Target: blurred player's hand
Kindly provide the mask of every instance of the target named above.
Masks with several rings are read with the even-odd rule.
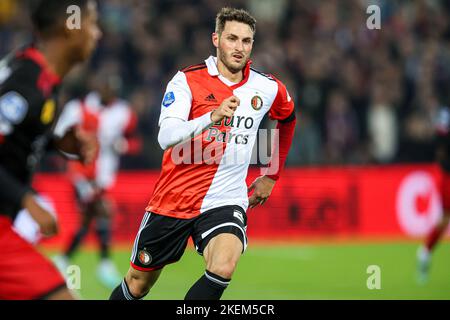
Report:
[[[211,120],[215,123],[220,121],[225,117],[231,118],[233,115],[235,111],[240,104],[240,102],[239,98],[233,95],[223,101],[219,107],[211,113]]]
[[[75,136],[79,144],[79,149],[78,154],[80,157],[80,161],[85,164],[89,164],[93,162],[96,158],[98,149],[98,145],[97,136],[93,133],[88,132],[78,127],[75,131]]]
[[[254,180],[254,181],[248,188],[248,192],[254,190],[253,194],[249,198],[249,207],[252,208],[256,207],[258,205],[263,205],[270,195],[274,186],[276,181],[271,179],[266,176],[261,176]]]
[[[58,231],[56,218],[48,211],[39,204],[31,193],[27,193],[24,197],[22,202],[23,208],[27,210],[32,218],[36,221],[40,228],[42,235],[49,237],[57,234]]]

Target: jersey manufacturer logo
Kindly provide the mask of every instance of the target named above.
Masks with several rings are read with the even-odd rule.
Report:
[[[162,105],[167,108],[168,107],[175,102],[175,96],[173,92],[171,91],[172,92],[167,92],[164,97]]]
[[[139,261],[144,265],[149,265],[152,261],[152,256],[144,249],[145,250],[140,250],[138,256]]]
[[[263,105],[263,101],[262,98],[257,95],[255,95],[251,100],[251,106],[257,111],[261,109]]]
[[[217,100],[212,92],[211,94],[206,97],[205,100],[205,101],[216,102],[217,102]]]
[[[15,91],[12,91],[7,93],[0,98],[0,115],[3,119],[12,124],[19,124],[25,117],[27,113],[28,109],[28,103],[24,97]]]
[[[56,106],[54,100],[51,99],[46,101],[42,109],[41,116],[40,115],[41,122],[45,125],[46,125],[53,121],[53,120],[55,116],[55,112]]]

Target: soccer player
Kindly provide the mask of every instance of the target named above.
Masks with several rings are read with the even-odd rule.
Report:
[[[246,226],[246,209],[264,203],[269,196],[283,167],[293,137],[295,122],[294,104],[284,85],[273,76],[264,74],[251,68],[250,54],[252,50],[256,23],[255,19],[244,10],[224,7],[217,15],[215,31],[212,35],[212,41],[216,49],[217,57],[211,56],[203,63],[186,68],[177,73],[169,83],[162,103],[158,141],[164,150],[161,172],[135,240],[131,258],[131,266],[124,280],[112,293],[110,299],[143,299],[157,280],[164,266],[179,260],[183,254],[189,237],[193,239],[196,249],[204,258],[206,266],[205,272],[186,294],[185,299],[219,299],[230,282],[241,254],[245,251],[247,245]],[[270,161],[280,163],[276,171],[258,178],[247,189],[246,178],[252,150],[260,123],[266,113],[273,119],[278,120],[279,138],[279,158]],[[201,159],[191,148],[201,144]],[[185,148],[177,151],[180,141]],[[249,190],[255,190],[249,198]],[[179,161],[187,158],[194,161]]]
[[[53,138],[52,130],[60,111],[56,103],[56,96],[61,79],[77,64],[88,59],[95,47],[100,34],[97,24],[97,14],[96,3],[92,0],[41,0],[34,6],[32,17],[36,40],[34,44],[11,54],[0,63],[0,295],[0,299],[69,299],[73,298],[58,270],[30,244],[13,231],[12,223],[16,215],[22,208],[27,210],[33,219],[38,223],[43,234],[49,237],[58,231],[53,215],[35,200],[33,191],[30,186],[34,170],[46,150],[53,148],[72,154],[77,154],[85,162],[93,161],[96,151],[95,139],[82,132],[73,130],[60,139]],[[77,5],[81,11],[80,28],[71,30],[67,26],[67,8],[72,5]]]
[[[443,177],[442,183],[440,189],[443,202],[443,214],[438,223],[433,227],[428,235],[424,244],[419,248],[417,253],[418,265],[418,279],[419,283],[425,283],[428,279],[432,253],[439,241],[441,239],[447,228],[450,220],[450,109],[447,107],[442,107],[439,111],[436,123],[437,146],[436,155],[436,159],[440,166],[442,171]]]
[[[69,176],[73,186],[80,211],[82,215],[80,227],[67,246],[63,255],[54,257],[55,263],[62,272],[67,269],[70,260],[87,234],[91,224],[95,219],[95,229],[100,245],[100,256],[101,260],[97,270],[97,276],[104,285],[111,289],[115,288],[121,281],[121,277],[110,257],[110,248],[112,207],[105,193],[113,187],[119,167],[120,155],[127,153],[136,153],[139,148],[139,140],[133,135],[137,124],[137,117],[127,101],[118,98],[121,80],[119,76],[113,73],[105,71],[94,77],[95,85],[98,89],[89,93],[84,99],[78,99],[71,101],[66,105],[55,129],[56,134],[62,136],[65,131],[74,126],[79,126],[85,130],[93,133],[99,139],[99,152],[95,161],[89,165],[84,165],[78,162],[70,161],[68,167]]]

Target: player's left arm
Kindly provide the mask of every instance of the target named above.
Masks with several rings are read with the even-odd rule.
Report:
[[[270,163],[264,175],[259,177],[252,183],[248,189],[249,193],[254,190],[253,194],[249,198],[249,207],[252,208],[260,204],[262,205],[269,197],[284,167],[287,156],[292,143],[296,124],[295,105],[284,84],[274,78],[278,85],[278,92],[269,112],[269,117],[273,120],[278,120],[276,130],[275,139],[275,143]]]

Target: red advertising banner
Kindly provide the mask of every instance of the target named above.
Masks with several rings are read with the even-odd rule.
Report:
[[[287,168],[276,185],[269,200],[262,206],[248,210],[248,235],[254,239],[269,240],[308,237],[347,236],[354,237],[423,237],[439,218],[442,213],[439,189],[441,174],[438,167],[431,165],[420,166],[400,165],[387,166],[327,168]],[[114,238],[116,242],[128,243],[133,241],[155,182],[159,174],[158,170],[142,172],[123,172],[119,174],[116,185],[108,195],[112,201],[114,213]],[[54,207],[60,223],[60,235],[46,242],[52,244],[65,243],[78,227],[79,217],[73,190],[67,178],[60,174],[39,174],[35,180],[35,187]],[[259,169],[250,169],[247,181],[249,185],[259,174]]]

